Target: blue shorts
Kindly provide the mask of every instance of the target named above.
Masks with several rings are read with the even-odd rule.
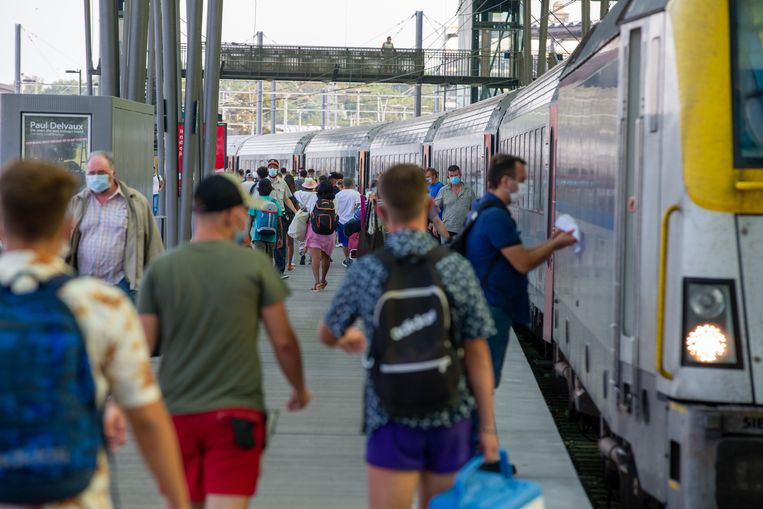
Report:
[[[367,444],[366,461],[369,465],[381,468],[404,471],[427,471],[439,474],[448,474],[457,472],[473,456],[470,442],[471,420],[467,418],[450,427],[443,427],[424,430],[409,427],[396,422],[390,422],[375,431],[369,436]]]
[[[348,247],[349,242],[347,237],[344,232],[344,224],[338,221],[337,228],[336,232],[337,231],[339,243],[344,247]]]

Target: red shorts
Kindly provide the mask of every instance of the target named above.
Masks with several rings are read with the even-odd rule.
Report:
[[[192,502],[201,502],[209,495],[230,495],[251,497],[255,494],[260,467],[260,462],[266,435],[266,420],[264,412],[248,409],[230,408],[201,413],[177,415],[172,417],[181,450],[189,493]]]

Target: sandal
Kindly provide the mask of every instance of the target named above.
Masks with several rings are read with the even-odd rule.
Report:
[[[315,284],[311,290],[311,291],[315,293],[323,291],[324,286],[323,288],[320,284]]]
[[[326,281],[322,281],[322,282],[315,286],[320,287],[320,290],[322,290],[326,288],[327,287],[327,283]]]
[[[292,271],[296,268],[295,267],[294,265],[290,263],[287,267],[287,271]]]

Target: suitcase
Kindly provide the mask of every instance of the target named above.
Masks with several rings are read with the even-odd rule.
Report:
[[[429,509],[544,509],[545,505],[540,487],[537,483],[524,480],[514,479],[506,450],[500,450],[500,473],[479,470],[484,461],[482,456],[478,456],[469,461],[456,476],[453,487],[447,491],[436,496],[430,502]]]

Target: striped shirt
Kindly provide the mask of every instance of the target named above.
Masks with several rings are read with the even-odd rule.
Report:
[[[112,284],[116,284],[125,278],[124,264],[128,218],[128,202],[119,188],[104,204],[99,203],[94,194],[89,194],[85,213],[79,226],[81,236],[77,256],[79,270],[80,274],[100,278]]]

